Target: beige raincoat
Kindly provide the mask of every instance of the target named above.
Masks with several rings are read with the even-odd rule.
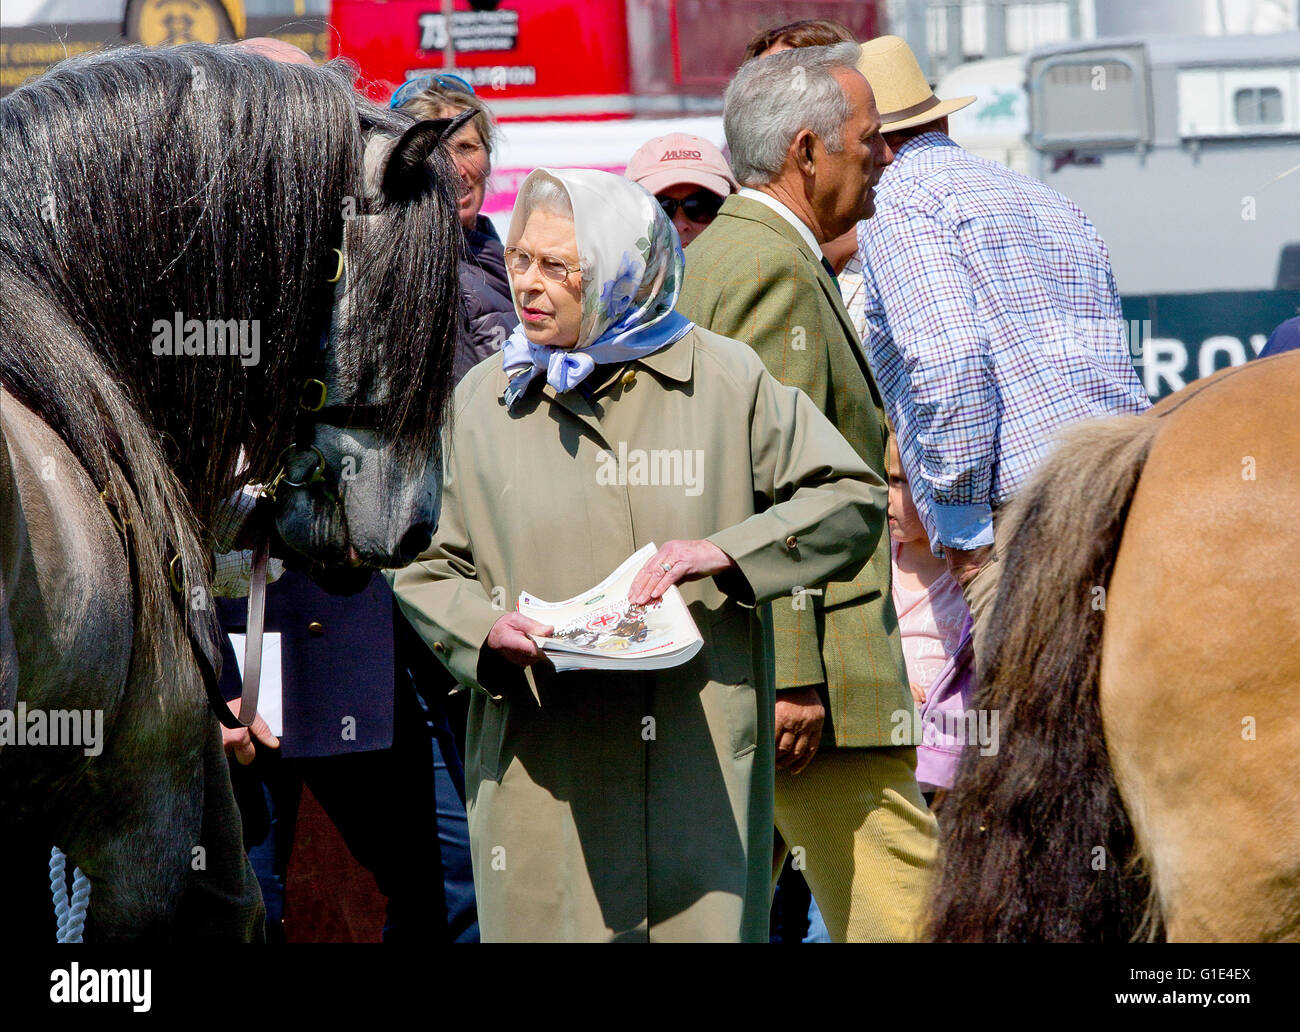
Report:
[[[469,826],[483,940],[766,940],[769,908],[774,764],[771,634],[753,606],[824,580],[853,576],[872,552],[883,527],[887,489],[803,394],[771,378],[752,348],[697,328],[672,345],[620,367],[600,367],[582,387],[559,394],[540,380],[509,410],[501,398],[507,381],[499,359],[480,363],[459,387],[440,523],[431,549],[393,580],[407,619],[462,684],[473,689],[466,762]],[[739,564],[724,593],[714,578],[679,585],[706,643],[694,660],[673,669],[643,673],[555,672],[546,662],[524,672],[483,647],[490,628],[523,590],[552,601],[571,597],[594,585],[647,542],[709,538]]]

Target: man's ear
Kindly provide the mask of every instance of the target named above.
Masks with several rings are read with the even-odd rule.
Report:
[[[817,137],[811,130],[801,129],[796,135],[792,145],[794,157],[797,166],[804,175],[811,176],[815,173],[815,149]]]

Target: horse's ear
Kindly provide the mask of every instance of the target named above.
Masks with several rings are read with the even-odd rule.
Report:
[[[402,196],[409,191],[407,185],[418,172],[435,148],[448,139],[473,118],[475,111],[467,110],[450,119],[444,118],[419,121],[406,130],[391,149],[385,162],[381,180],[381,190],[386,197]]]

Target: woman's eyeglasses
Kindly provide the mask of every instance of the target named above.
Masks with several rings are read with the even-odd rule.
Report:
[[[673,218],[679,208],[689,220],[699,223],[711,222],[718,213],[724,199],[711,191],[702,189],[680,200],[665,196],[656,197],[669,219]]]
[[[581,267],[571,267],[562,259],[553,255],[533,255],[519,247],[511,246],[504,249],[504,256],[507,269],[513,275],[521,277],[526,274],[533,263],[537,263],[543,276],[555,282],[563,282],[571,272],[579,272]]]
[[[462,77],[449,73],[427,75],[407,80],[393,93],[388,105],[390,109],[398,109],[434,83],[446,90],[473,96],[475,92],[471,84]]]

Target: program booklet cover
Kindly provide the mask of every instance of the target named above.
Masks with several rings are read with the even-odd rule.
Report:
[[[521,591],[516,608],[523,615],[556,628],[552,636],[533,638],[558,671],[589,669],[649,670],[673,667],[689,661],[701,648],[703,640],[676,585],[670,587],[662,597],[643,606],[631,603],[627,596],[634,578],[659,548],[651,542],[629,557],[602,582],[576,597],[560,602],[549,602]]]

